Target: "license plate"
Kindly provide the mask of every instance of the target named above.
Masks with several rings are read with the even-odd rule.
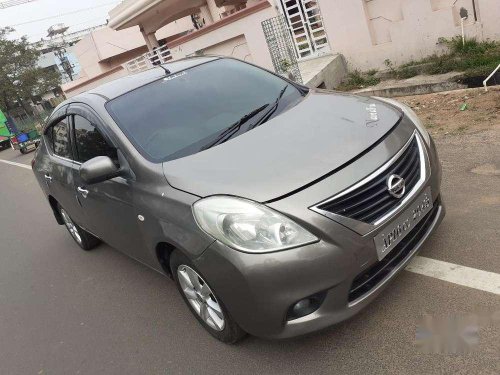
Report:
[[[409,234],[419,221],[423,219],[426,214],[432,209],[433,205],[430,186],[428,187],[408,208],[382,230],[374,239],[375,246],[377,251],[378,259],[381,260],[405,237]]]

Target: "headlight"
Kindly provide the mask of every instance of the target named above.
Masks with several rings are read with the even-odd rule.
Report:
[[[225,196],[214,196],[197,201],[193,206],[194,216],[199,226],[206,232],[218,240],[230,247],[243,251],[255,253],[261,253],[287,249],[304,245],[317,241],[318,239],[293,221],[265,206],[245,199]]]
[[[424,139],[428,146],[430,146],[430,135],[417,115],[410,107],[402,103],[390,98],[374,97],[377,99],[393,105],[401,109],[404,113],[413,123],[420,133]]]

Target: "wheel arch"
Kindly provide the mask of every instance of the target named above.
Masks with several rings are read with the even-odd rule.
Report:
[[[167,275],[171,278],[173,277],[170,267],[170,257],[173,252],[177,249],[177,247],[167,242],[163,241],[157,244],[155,250],[157,258],[162,268]]]
[[[59,225],[64,225],[64,222],[61,216],[59,209],[59,204],[55,198],[51,195],[49,195],[48,198],[49,203],[51,207],[56,220]]]

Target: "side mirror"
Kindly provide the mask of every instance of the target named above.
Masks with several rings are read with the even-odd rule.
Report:
[[[99,156],[85,162],[80,168],[80,176],[85,183],[90,184],[94,184],[108,180],[117,177],[121,175],[121,171],[112,160],[108,157],[103,156]]]

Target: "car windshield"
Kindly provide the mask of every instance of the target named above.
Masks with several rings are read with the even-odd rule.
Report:
[[[106,107],[115,121],[142,155],[152,162],[163,162],[190,155],[222,143],[251,129],[270,113],[277,114],[301,100],[303,93],[284,80],[266,71],[249,64],[231,59],[219,59],[168,76],[127,93],[110,101]]]

